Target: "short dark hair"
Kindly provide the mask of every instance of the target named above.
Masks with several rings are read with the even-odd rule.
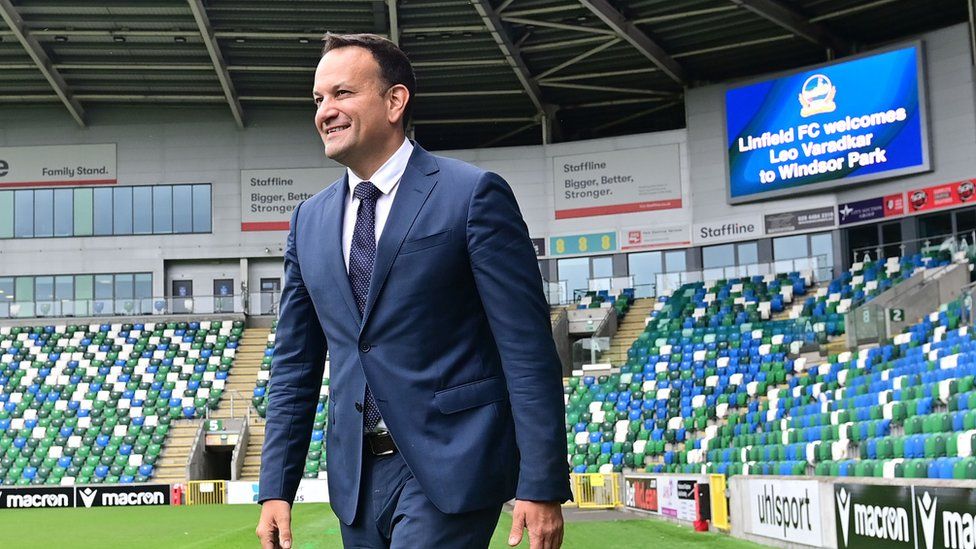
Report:
[[[412,66],[406,54],[393,42],[379,35],[365,33],[357,34],[339,34],[327,33],[323,38],[324,45],[322,51],[322,56],[333,50],[348,47],[357,47],[365,49],[370,52],[379,66],[380,76],[388,88],[399,84],[405,86],[410,94],[405,108],[402,123],[405,131],[412,112],[413,103],[416,87],[416,77]]]

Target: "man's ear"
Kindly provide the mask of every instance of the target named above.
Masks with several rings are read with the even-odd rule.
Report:
[[[405,114],[405,109],[407,104],[410,99],[410,93],[404,85],[400,84],[396,84],[390,88],[387,101],[388,107],[388,120],[390,124],[396,125],[400,124]]]

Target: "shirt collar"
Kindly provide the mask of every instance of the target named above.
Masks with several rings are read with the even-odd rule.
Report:
[[[400,180],[405,171],[414,147],[406,137],[403,143],[383,165],[375,172],[370,180],[384,195],[389,194]],[[353,196],[356,186],[364,180],[355,175],[353,171],[347,168],[348,181],[350,196]]]

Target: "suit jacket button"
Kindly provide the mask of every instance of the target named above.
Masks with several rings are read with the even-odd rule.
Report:
[[[356,411],[361,413],[363,411],[363,407],[361,403],[357,402],[355,404]]]
[[[365,343],[361,343],[360,347],[360,351],[364,353],[368,353],[371,349],[371,348],[370,344],[363,342]]]

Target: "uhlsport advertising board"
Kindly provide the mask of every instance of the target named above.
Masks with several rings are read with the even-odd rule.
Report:
[[[858,183],[930,170],[921,41],[731,88],[725,92],[725,108],[727,145],[728,199],[731,204],[824,189],[843,189]]]
[[[748,515],[752,520],[744,526],[746,531],[761,536],[819,547],[823,545],[822,527],[820,513],[819,485],[817,481],[803,481],[768,479],[748,479],[748,493],[750,509]]]
[[[965,488],[845,484],[837,483],[834,488],[837,549],[976,549],[976,490]]]

